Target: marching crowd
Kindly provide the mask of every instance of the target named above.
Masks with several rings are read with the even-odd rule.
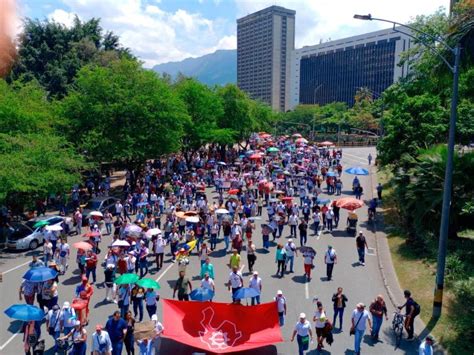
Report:
[[[46,313],[45,321],[24,322],[24,347],[27,354],[37,348],[41,334],[41,324],[45,323],[48,334],[55,339],[55,350],[61,351],[72,346],[70,354],[84,355],[88,349],[95,354],[122,354],[124,347],[127,354],[158,354],[164,327],[158,320],[157,309],[159,284],[147,277],[152,269],[162,271],[165,255],[169,254],[179,273],[172,294],[181,301],[196,300],[212,301],[215,295],[215,274],[224,272],[215,269],[212,260],[214,251],[228,254],[229,275],[227,284],[233,303],[240,304],[244,298],[251,298],[251,305],[260,304],[263,282],[258,270],[257,247],[275,253],[276,274],[280,279],[294,272],[294,265],[301,257],[306,279],[310,281],[316,252],[308,243],[308,234],[318,235],[324,230],[331,231],[340,226],[340,208],[346,208],[351,212],[344,226],[348,231],[356,229],[358,217],[354,210],[362,206],[363,189],[356,174],[352,184],[354,197],[347,205],[321,197],[322,192],[339,198],[342,193],[342,151],[309,144],[299,136],[274,138],[267,134],[254,135],[248,150],[228,150],[224,157],[216,150],[200,150],[189,161],[178,155],[149,162],[143,170],[127,172],[122,199],[110,210],[83,215],[79,205],[72,216],[77,234],[85,236],[83,241],[71,245],[78,250],[75,262],[81,276],[75,299],[59,303],[59,279],[71,266],[71,247],[58,231],[44,230],[43,258],[33,257],[30,268],[49,268],[56,271],[51,278],[40,283],[24,279],[20,288],[20,299],[31,305],[36,302]],[[368,325],[373,339],[377,340],[383,319],[387,319],[387,308],[383,297],[379,294],[369,308],[360,302],[352,313],[350,333],[354,335],[355,352],[359,355],[361,341]],[[344,311],[349,300],[339,286],[332,298],[334,312],[332,322],[326,309],[320,300],[315,300],[316,310],[313,317],[317,349],[322,349],[325,341],[331,345],[337,321],[342,332]],[[117,310],[104,324],[95,324],[95,331],[88,339],[89,301],[94,293],[99,269],[104,273],[104,303],[117,303]],[[299,354],[303,354],[313,339],[312,327],[305,314],[301,313],[291,338],[297,340]],[[413,321],[420,309],[407,290],[406,324],[409,340],[413,338]],[[323,257],[326,268],[326,279],[331,280],[338,258],[336,250],[329,244]],[[283,291],[279,290],[273,300],[277,303],[280,326],[284,327],[287,305]],[[355,240],[360,265],[365,265],[365,252],[368,247],[364,234],[359,231]],[[193,256],[200,261],[199,282],[193,285],[187,265]],[[135,335],[137,327],[146,320],[152,323],[153,332],[145,337]],[[244,256],[251,276],[244,281],[242,270]],[[210,199],[205,190],[210,187],[215,187],[216,200]],[[369,209],[375,213],[377,198],[369,203]],[[262,220],[261,230],[256,229],[257,220]],[[379,184],[378,199],[382,199],[382,188]],[[90,193],[94,195],[94,187],[88,186]],[[254,290],[247,294],[242,293],[248,289]]]

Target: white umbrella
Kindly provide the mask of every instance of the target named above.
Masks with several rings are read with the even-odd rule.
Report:
[[[256,216],[254,217],[250,217],[249,220],[254,221],[260,220],[263,218]]]
[[[140,233],[142,230],[143,229],[139,226],[134,224],[129,224],[125,229],[126,232],[131,233]]]
[[[217,209],[215,212],[217,213],[215,214],[227,214],[231,213],[226,209],[222,208],[221,209]]]
[[[59,225],[48,225],[47,227],[46,225],[46,230],[51,231],[61,231],[64,229]]]
[[[156,228],[151,228],[153,229],[149,229],[146,233],[147,236],[151,237],[151,236],[160,234],[163,232],[160,229]]]
[[[90,212],[89,216],[103,217],[103,214],[99,211],[94,211]]]
[[[113,242],[111,246],[114,247],[129,247],[130,245],[127,241],[123,240],[117,240]]]
[[[195,216],[190,216],[192,217],[188,217],[184,220],[186,220],[186,222],[193,223],[198,223],[199,221],[199,217]]]

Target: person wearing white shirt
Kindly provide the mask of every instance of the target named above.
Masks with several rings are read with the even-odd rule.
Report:
[[[295,244],[291,238],[290,238],[284,247],[286,252],[286,264],[289,264],[290,268],[290,273],[293,273],[294,259],[295,256],[297,256],[297,248]]]
[[[298,220],[298,216],[294,212],[289,216],[288,221],[288,223],[290,227],[290,235],[291,237],[295,237],[297,236],[296,232],[297,230]]]
[[[371,330],[372,326],[370,315],[370,313],[365,309],[365,305],[362,303],[358,303],[355,310],[352,313],[351,320],[352,324],[351,331],[354,335],[354,346],[356,355],[360,355],[360,345],[366,330],[366,323],[370,324],[369,325],[369,330]]]
[[[317,309],[314,314],[313,319],[315,323],[316,334],[318,343],[317,350],[320,351],[323,346],[323,335],[327,320],[327,316],[323,307],[322,303],[319,301],[317,301]]]
[[[278,289],[277,294],[277,295],[274,299],[277,304],[278,313],[279,317],[279,323],[280,327],[284,325],[285,321],[285,317],[287,310],[286,299],[283,295],[282,291]]]
[[[232,289],[232,299],[233,303],[236,303],[240,301],[235,296],[235,295],[239,289],[243,287],[243,279],[241,273],[238,269],[238,267],[234,266],[232,271],[229,275],[228,286],[228,290]]]
[[[326,265],[327,270],[327,281],[329,281],[332,279],[332,275],[334,266],[337,262],[337,255],[335,249],[330,245],[329,245],[324,257],[324,261]]]
[[[429,334],[421,344],[420,343],[419,350],[419,355],[433,355],[434,353],[432,345],[433,345],[434,341],[433,337],[430,335]]]
[[[308,350],[309,346],[310,340],[313,341],[313,336],[311,328],[311,323],[306,319],[306,315],[302,312],[299,316],[299,321],[297,322],[291,338],[292,343],[294,340],[295,336],[297,336],[298,350],[298,355],[303,355],[304,351]]]
[[[163,239],[161,235],[158,235],[157,239],[155,240],[154,247],[154,251],[156,255],[156,260],[157,270],[162,268],[163,265],[164,253],[167,243],[166,239]]]
[[[262,289],[262,279],[258,276],[258,272],[254,271],[252,276],[249,281],[249,288],[255,289],[258,293],[258,296],[252,297],[251,301],[251,305],[260,304],[260,297]]]
[[[212,290],[215,294],[215,283],[213,279],[208,275],[210,274],[206,272],[204,275],[204,277],[201,281],[201,288],[203,289],[207,289]],[[213,297],[209,300],[212,302]]]
[[[96,331],[92,335],[92,346],[91,350],[93,355],[106,355],[111,354],[112,350],[112,345],[110,337],[107,331],[103,330],[102,325],[98,324],[96,326]]]

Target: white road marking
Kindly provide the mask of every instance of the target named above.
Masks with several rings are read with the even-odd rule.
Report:
[[[307,280],[305,283],[305,295],[306,299],[309,299],[309,288]]]
[[[174,263],[172,263],[161,273],[160,277],[159,275],[158,278],[156,278],[157,283],[164,275],[165,275],[167,271],[173,267]]]
[[[7,270],[3,272],[0,272],[4,275],[10,272],[18,269],[24,266],[29,264],[31,261],[32,260],[28,261],[13,268]]]
[[[2,351],[16,336],[20,333],[21,329],[21,327],[17,332],[12,335],[4,344],[0,346],[0,351]]]

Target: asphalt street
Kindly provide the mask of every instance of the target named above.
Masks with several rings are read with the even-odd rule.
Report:
[[[389,321],[383,323],[379,342],[374,344],[367,333],[362,344],[362,354],[415,354],[417,343],[402,342],[401,348],[395,349],[390,327],[393,309],[384,288],[377,262],[374,236],[367,223],[367,207],[358,210],[360,230],[364,231],[369,245],[369,252],[364,266],[359,265],[357,251],[355,245],[355,238],[348,236],[345,230],[347,211],[341,209],[340,227],[331,233],[325,231],[318,237],[309,232],[308,245],[316,249],[315,268],[310,282],[305,282],[302,256],[297,257],[295,261],[295,272],[280,278],[276,277],[275,243],[267,253],[262,247],[260,224],[264,221],[259,221],[253,238],[257,247],[257,259],[254,269],[258,270],[263,281],[262,302],[270,302],[276,294],[277,290],[281,289],[286,297],[288,309],[286,323],[281,329],[284,342],[273,346],[246,352],[246,354],[297,354],[297,344],[289,341],[300,312],[305,312],[311,320],[315,309],[314,298],[318,298],[323,304],[331,320],[333,313],[331,298],[339,286],[344,288],[344,292],[349,300],[344,316],[344,324],[342,332],[334,334],[334,342],[331,347],[327,345],[319,352],[315,350],[316,344],[311,344],[309,354],[354,354],[353,337],[349,336],[350,320],[351,313],[357,303],[362,302],[368,306],[379,293],[383,295],[389,308]],[[3,252],[0,256],[0,270],[3,274],[3,280],[0,284],[0,302],[2,311],[13,303],[18,303],[18,290],[22,276],[26,272],[31,253],[7,254]],[[102,285],[104,276],[101,268],[91,301],[90,325],[87,329],[89,336],[97,323],[105,324],[107,319],[117,308],[116,304],[104,302],[105,292]],[[222,240],[215,251],[210,256],[216,270],[216,302],[231,302],[231,297],[225,285],[229,273],[228,264],[230,255],[223,252],[224,244]],[[10,355],[22,353],[22,334],[17,333],[21,323],[7,318],[1,311],[0,320],[4,326],[0,328],[0,354]],[[171,263],[168,255],[162,270],[157,273],[154,263],[151,267],[151,276],[160,282],[161,287],[160,294],[162,298],[172,298],[172,285],[178,276],[177,265]],[[60,304],[73,299],[75,286],[81,281],[75,263],[75,255],[71,255],[69,271],[60,279],[59,294]],[[367,157],[369,152],[375,157],[375,148],[349,148],[343,150],[343,168],[354,166],[368,167]],[[326,281],[323,257],[328,245],[332,245],[338,254],[338,264],[334,267],[333,280]],[[190,354],[203,351],[195,350],[172,341],[164,340],[162,348],[164,354]],[[199,286],[199,262],[197,257],[192,257],[187,270],[194,288]],[[372,180],[377,178],[372,175],[359,177],[364,190],[363,199],[367,201],[372,197]],[[343,173],[343,196],[352,195],[351,187],[353,176]],[[43,328],[42,338],[46,339],[47,349],[52,347],[52,339]],[[285,243],[289,235],[289,227],[286,226],[282,238],[276,242]],[[246,266],[243,271],[246,287],[250,276]],[[82,237],[74,236],[68,239],[70,245]],[[158,318],[162,320],[161,305],[158,310]],[[104,236],[102,246],[106,246],[108,237]],[[210,198],[217,196],[209,189]],[[338,198],[330,194],[330,200]],[[246,263],[245,251],[242,260]],[[298,246],[300,241],[294,239]]]

